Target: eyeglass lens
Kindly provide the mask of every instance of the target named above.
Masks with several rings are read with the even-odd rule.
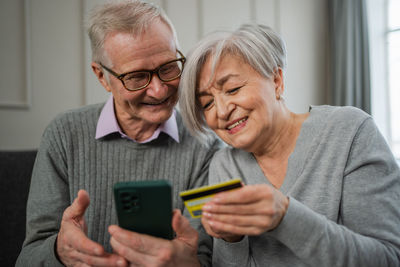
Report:
[[[134,90],[140,88],[147,85],[150,81],[152,77],[152,73],[149,71],[144,71],[142,72],[135,72],[127,74],[123,79],[125,85],[127,89]],[[158,70],[157,74],[160,79],[165,82],[173,80],[180,76],[183,68],[183,63],[179,60],[170,62],[161,66]]]

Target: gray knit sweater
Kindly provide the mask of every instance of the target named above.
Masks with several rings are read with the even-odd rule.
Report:
[[[291,199],[286,215],[276,229],[258,236],[245,237],[240,243],[227,243],[220,239],[214,239],[213,256],[213,266],[353,266],[373,267],[400,266],[400,172],[391,152],[372,120],[370,116],[355,108],[322,106],[312,108],[308,119],[304,122],[293,153],[289,158],[286,177],[280,190]],[[237,177],[242,178],[245,184],[270,184],[262,172],[253,155],[242,150],[227,148],[216,153],[209,170],[210,184]]]
[[[218,145],[217,141],[210,142],[210,147],[203,146],[193,138],[183,126],[181,117],[177,111],[177,120],[180,142],[178,143],[164,133],[160,134],[159,138],[145,144],[140,144],[121,138],[118,133],[96,140],[95,136],[96,126],[100,113],[104,104],[97,104],[64,113],[55,118],[45,130],[38,153],[33,172],[27,208],[27,228],[26,236],[21,253],[17,261],[17,266],[56,266],[60,265],[54,254],[54,243],[59,229],[63,211],[70,205],[80,189],[84,189],[88,191],[91,202],[85,214],[88,227],[88,234],[89,238],[101,244],[109,251],[111,250],[107,228],[111,224],[116,224],[117,220],[112,188],[114,183],[121,181],[167,179],[173,186],[173,206],[183,211],[183,204],[178,195],[179,191],[203,185],[207,180],[209,162]]]

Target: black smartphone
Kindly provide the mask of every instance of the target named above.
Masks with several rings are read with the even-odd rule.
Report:
[[[166,239],[173,239],[173,232],[171,224],[172,216],[172,192],[170,182],[163,180],[155,180],[153,181],[139,181],[119,182],[114,185],[114,194],[119,226],[125,229],[154,236]]]

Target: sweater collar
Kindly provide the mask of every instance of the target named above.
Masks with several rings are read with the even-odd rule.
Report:
[[[114,106],[114,100],[112,94],[105,104],[102,110],[99,118],[97,123],[96,134],[95,138],[98,139],[113,133],[118,132],[122,138],[128,139],[138,143],[147,143],[158,138],[160,133],[163,132],[167,134],[172,138],[179,144],[179,136],[177,123],[176,118],[176,113],[175,109],[169,119],[160,125],[156,130],[151,137],[141,142],[138,142],[125,134],[121,129],[118,123],[115,115]]]

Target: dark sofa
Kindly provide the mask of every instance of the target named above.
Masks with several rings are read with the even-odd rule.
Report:
[[[1,217],[0,236],[1,240],[0,257],[0,266],[4,267],[15,266],[16,259],[21,249],[25,235],[26,219],[26,205],[29,189],[32,170],[37,153],[34,149],[30,151],[0,151],[0,199],[1,207],[0,211]]]

